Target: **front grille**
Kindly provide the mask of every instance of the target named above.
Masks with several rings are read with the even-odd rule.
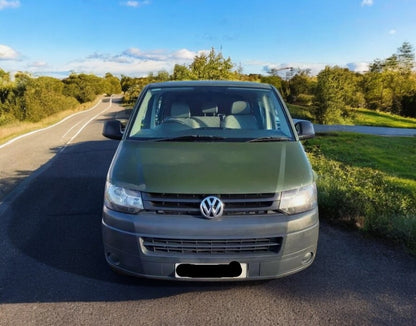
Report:
[[[282,241],[281,237],[260,238],[238,239],[212,239],[208,240],[194,239],[152,238],[146,237],[140,239],[143,246],[148,253],[159,254],[164,255],[169,254],[174,255],[178,254],[183,255],[201,255],[205,254],[210,255],[220,255],[237,254],[242,255],[278,253],[281,247]]]
[[[200,195],[190,194],[175,194],[153,193],[142,193],[143,198],[144,208],[149,211],[153,211],[160,214],[174,214],[197,215],[201,215],[200,210],[200,204],[203,199],[209,195],[202,194]],[[262,193],[260,194],[226,194],[214,195],[217,197],[224,203],[224,211],[223,215],[242,214],[263,214],[274,213],[278,210],[279,202],[279,193]]]

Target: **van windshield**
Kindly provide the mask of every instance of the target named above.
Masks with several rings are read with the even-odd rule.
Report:
[[[294,136],[284,109],[276,93],[270,89],[246,87],[204,86],[172,87],[148,88],[141,100],[128,130],[128,138],[142,140],[168,141],[172,140],[179,141],[271,141],[294,140]]]

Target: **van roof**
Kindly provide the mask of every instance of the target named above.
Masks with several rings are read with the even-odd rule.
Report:
[[[255,88],[272,89],[271,85],[262,83],[252,82],[236,81],[214,80],[194,80],[192,81],[171,81],[156,83],[149,84],[148,87],[153,88],[181,87],[192,87],[199,86],[210,87],[208,86],[217,87],[238,87],[251,88]]]

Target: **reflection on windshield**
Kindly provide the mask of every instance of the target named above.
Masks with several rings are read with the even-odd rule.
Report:
[[[199,87],[184,87],[150,88],[144,95],[140,104],[129,132],[129,137],[137,139],[152,139],[161,141],[174,139],[180,141],[196,141],[209,140],[213,141],[237,139],[256,139],[260,141],[272,141],[294,139],[282,107],[275,93],[271,90],[258,88],[197,86]]]

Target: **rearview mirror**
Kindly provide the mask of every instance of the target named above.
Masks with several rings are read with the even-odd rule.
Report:
[[[117,140],[121,140],[123,135],[121,122],[118,120],[113,120],[109,121],[106,121],[104,125],[102,135],[108,138]]]
[[[300,140],[302,140],[312,138],[315,136],[315,133],[313,125],[310,121],[306,120],[294,120],[295,124],[295,127],[298,134]]]

